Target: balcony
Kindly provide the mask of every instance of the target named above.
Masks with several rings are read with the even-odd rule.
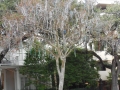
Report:
[[[24,64],[25,54],[26,56],[26,51],[24,49],[20,49],[22,50],[11,52],[13,51],[8,52],[4,59],[2,60],[1,65],[23,65]]]

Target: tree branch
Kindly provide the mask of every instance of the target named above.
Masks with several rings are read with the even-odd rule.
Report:
[[[1,52],[0,55],[0,64],[1,62],[9,50],[10,49],[8,44]],[[22,41],[23,41],[29,38],[30,37],[32,36],[30,34],[26,34],[22,37]],[[18,40],[13,44],[14,43],[10,43],[10,47],[13,48],[15,44],[16,46],[20,41],[20,39]]]
[[[102,58],[93,51],[81,50],[82,51],[78,50],[75,52],[82,54],[91,54],[97,58],[98,58],[103,68],[106,68],[104,67],[111,69],[112,67],[112,65],[104,64]]]

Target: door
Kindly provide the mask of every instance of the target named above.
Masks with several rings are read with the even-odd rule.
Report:
[[[6,75],[6,80],[3,81],[7,83],[6,84],[5,87],[6,85],[6,90],[15,90],[15,81],[14,74],[15,76],[14,72],[15,74],[14,69],[6,69],[6,73],[5,77]]]

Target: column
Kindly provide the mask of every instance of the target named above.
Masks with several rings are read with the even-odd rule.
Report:
[[[0,90],[2,90],[2,79],[1,75],[2,73],[2,69],[0,69]]]
[[[6,87],[7,87],[6,82],[6,70],[5,69],[3,70],[4,74],[4,89],[2,90],[7,90]]]
[[[16,85],[15,86],[16,90],[21,90],[21,86],[20,79],[19,69],[17,68],[15,69],[16,71],[15,75],[16,73],[15,77],[16,75],[15,81]]]

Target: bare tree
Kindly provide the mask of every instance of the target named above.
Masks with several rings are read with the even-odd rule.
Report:
[[[19,31],[20,32],[19,34],[25,33],[25,30],[26,30],[30,33],[48,46],[49,48],[46,49],[49,53],[53,55],[56,61],[56,64],[59,77],[59,90],[63,90],[64,80],[65,68],[66,58],[69,54],[74,48],[75,47],[81,44],[82,44],[84,36],[86,33],[86,28],[88,20],[89,15],[87,10],[82,4],[74,3],[74,0],[39,0],[21,0],[21,2],[16,6],[18,13],[23,17],[19,20],[17,20],[18,18],[13,19],[5,22],[4,25],[5,28],[9,28],[9,30],[13,31],[14,29]],[[4,22],[6,19],[5,17]],[[15,33],[15,32],[16,31],[12,32]]]
[[[118,56],[119,50],[119,40],[118,35],[114,32],[117,32],[114,30],[119,30],[118,25],[114,22],[115,20],[109,18],[113,18],[114,13],[107,15],[107,20],[103,20],[100,15],[100,13],[96,14],[93,10],[93,4],[92,0],[85,0],[86,2],[83,6],[83,4],[74,3],[74,0],[21,0],[21,2],[17,5],[16,9],[18,13],[7,16],[3,17],[4,22],[3,26],[5,30],[6,28],[5,34],[6,32],[5,37],[2,41],[6,42],[1,44],[4,46],[4,50],[1,52],[0,56],[0,60],[2,60],[5,55],[8,51],[10,47],[17,46],[19,42],[29,37],[33,36],[37,38],[43,43],[48,46],[47,51],[54,56],[55,60],[56,60],[56,64],[59,77],[59,90],[63,90],[64,80],[65,68],[66,58],[70,52],[75,48],[73,47],[79,46],[84,42],[85,46],[88,46],[86,45],[89,41],[90,40],[94,41],[98,41],[101,43],[105,42],[105,43],[110,50],[111,48],[111,53],[114,57],[112,64],[112,66],[104,65],[104,64],[100,58],[99,56],[99,60],[101,61],[102,65],[111,68],[112,72],[113,80],[113,85],[112,90],[119,90],[118,87],[118,81],[117,83],[118,75],[120,70],[119,61],[119,54]],[[115,15],[119,16],[119,12]]]
[[[16,46],[17,43],[31,36],[36,38],[38,39],[47,46],[47,51],[54,56],[55,60],[56,60],[56,64],[59,77],[59,90],[63,90],[64,80],[65,68],[66,58],[69,54],[74,48],[74,47],[79,46],[85,42],[84,44],[87,46],[86,44],[92,36],[93,38],[94,36],[99,34],[93,32],[96,27],[98,28],[98,22],[99,18],[97,16],[99,14],[95,14],[93,10],[93,2],[90,1],[92,0],[86,0],[86,4],[76,3],[75,4],[75,0],[49,0],[51,1],[45,0],[21,0],[21,1],[17,6],[16,8],[18,13],[7,16],[6,15],[3,19],[4,21],[3,26],[7,31],[8,29],[7,33],[9,33],[7,37],[9,41],[7,46],[3,51],[3,55],[1,59],[2,59],[9,49],[8,46],[13,47],[11,46]],[[100,57],[98,56],[102,64],[103,66],[103,63]]]
[[[102,47],[102,44],[104,44],[103,50],[107,50],[108,52],[109,53],[114,57],[112,61],[112,64],[110,65],[106,65],[104,64],[105,67],[111,69],[112,77],[112,90],[119,90],[118,83],[118,76],[120,73],[120,65],[119,58],[120,60],[119,55],[120,48],[119,44],[120,46],[119,31],[119,13],[120,9],[119,6],[120,4],[118,3],[114,4],[116,5],[109,5],[111,6],[107,8],[104,12],[105,12],[104,14],[99,16],[99,17],[91,19],[91,22],[94,23],[94,27],[93,27],[90,22],[90,24],[88,24],[88,29],[90,30],[89,35],[90,35],[92,40],[94,41],[92,42],[96,41],[99,42],[98,48]]]
[[[1,31],[0,34],[0,45],[2,49],[1,53],[0,54],[0,64],[7,53],[10,49],[14,48],[18,49],[18,48],[20,45],[20,43],[27,39],[31,37],[31,33],[25,33],[25,29],[23,33],[23,26],[21,21],[19,21],[23,18],[21,16],[17,15],[17,13],[10,14],[8,12],[5,16],[4,14],[2,28],[0,30]]]

